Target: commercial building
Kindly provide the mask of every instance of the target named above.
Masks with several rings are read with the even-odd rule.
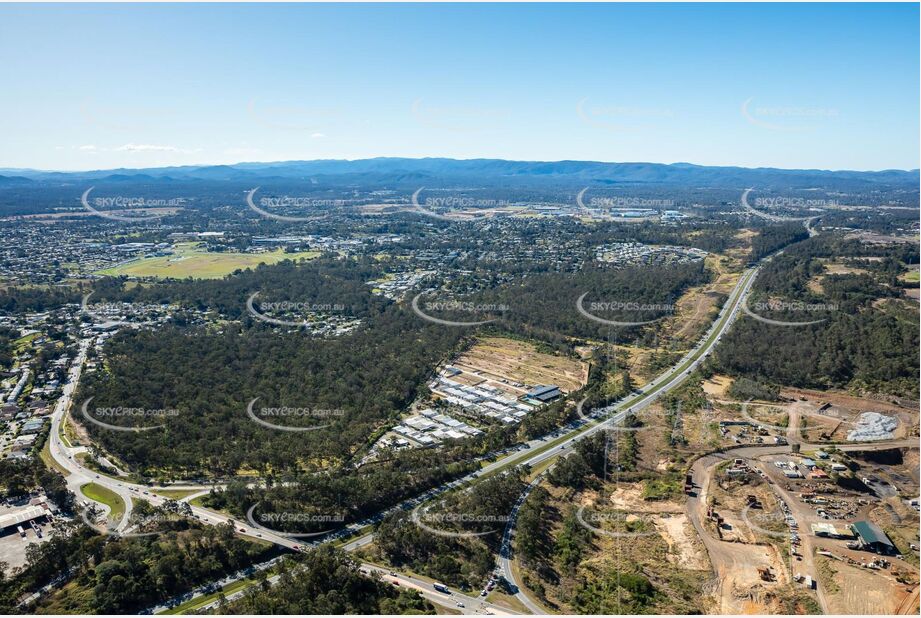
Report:
[[[548,403],[563,396],[558,386],[552,385],[538,385],[528,392],[524,399],[530,400],[540,404]]]
[[[10,527],[19,525],[32,520],[50,516],[50,511],[42,506],[28,506],[0,515],[0,531]]]

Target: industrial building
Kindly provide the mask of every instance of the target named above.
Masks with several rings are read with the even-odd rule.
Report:
[[[538,385],[528,392],[525,398],[538,404],[543,404],[551,402],[563,396],[558,386],[552,385]]]
[[[857,537],[860,548],[869,551],[882,554],[891,554],[896,552],[895,546],[878,525],[868,521],[857,521],[850,525],[850,528]]]
[[[10,527],[18,526],[29,521],[46,517],[50,517],[51,513],[46,507],[37,505],[32,505],[0,515],[0,531],[5,530]]]

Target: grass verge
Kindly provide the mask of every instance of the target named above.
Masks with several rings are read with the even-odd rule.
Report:
[[[126,509],[126,505],[122,497],[107,488],[95,483],[87,483],[80,487],[80,492],[90,500],[104,504],[110,508],[110,512],[108,518],[113,521],[120,521],[124,514]]]

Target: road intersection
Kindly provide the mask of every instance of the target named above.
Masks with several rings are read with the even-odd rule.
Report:
[[[755,280],[759,267],[755,266],[744,271],[715,320],[696,345],[683,356],[679,362],[623,400],[590,413],[587,418],[578,420],[546,436],[529,441],[507,456],[492,462],[475,472],[396,505],[372,518],[350,525],[344,530],[327,538],[309,542],[284,536],[252,522],[242,525],[226,514],[190,504],[192,516],[207,524],[233,523],[238,533],[257,537],[286,548],[296,550],[351,536],[356,536],[342,544],[343,550],[353,551],[373,542],[373,532],[360,533],[387,513],[399,510],[410,510],[447,492],[519,466],[535,467],[569,452],[578,441],[618,425],[630,414],[638,413],[681,384],[708,356],[727,330],[741,314],[741,309]],[[56,407],[52,421],[50,451],[56,462],[69,472],[68,483],[73,488],[92,481],[115,492],[124,499],[129,508],[116,529],[120,532],[127,530],[132,499],[143,499],[159,507],[169,499],[157,494],[157,487],[139,484],[98,474],[82,465],[74,456],[74,449],[61,441],[60,426],[67,411],[73,404],[73,397],[89,344],[88,340],[81,343],[81,352],[73,367],[64,394]],[[540,613],[544,611],[520,590],[510,563],[515,516],[523,498],[517,504],[505,532],[499,566],[503,575],[514,588],[518,599],[531,612]],[[445,600],[425,582],[419,583],[403,574],[387,575],[410,587],[419,588],[426,598],[444,606]],[[475,598],[471,597],[463,602],[466,610],[476,607],[496,613],[504,610]],[[196,490],[190,498],[210,490],[208,485],[176,485],[169,488]],[[364,565],[367,570],[381,571],[376,565]],[[242,575],[225,583],[231,583],[247,576]],[[205,594],[211,587],[201,587],[201,594]]]

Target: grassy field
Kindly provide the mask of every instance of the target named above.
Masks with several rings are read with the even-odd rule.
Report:
[[[50,452],[50,439],[45,441],[45,443],[39,455],[41,459],[45,464],[48,469],[54,470],[66,477],[70,474],[68,471],[55,461]]]
[[[191,494],[197,493],[198,490],[193,490],[161,489],[158,488],[153,491],[156,495],[175,500],[180,500]]]
[[[125,512],[126,506],[124,501],[119,495],[108,489],[100,485],[93,483],[88,483],[81,486],[80,490],[88,499],[105,504],[111,509],[107,519],[114,521],[120,521]]]
[[[18,339],[12,342],[12,346],[16,354],[20,354],[25,351],[27,347],[31,345],[34,340],[40,335],[36,332],[25,336]]]
[[[239,269],[256,268],[261,262],[270,265],[288,259],[295,260],[316,258],[320,252],[310,252],[286,253],[280,249],[269,252],[256,254],[229,252],[207,252],[197,243],[182,243],[175,246],[173,255],[140,259],[99,271],[97,274],[116,276],[170,278],[185,278],[189,277],[197,279],[221,278]]]

